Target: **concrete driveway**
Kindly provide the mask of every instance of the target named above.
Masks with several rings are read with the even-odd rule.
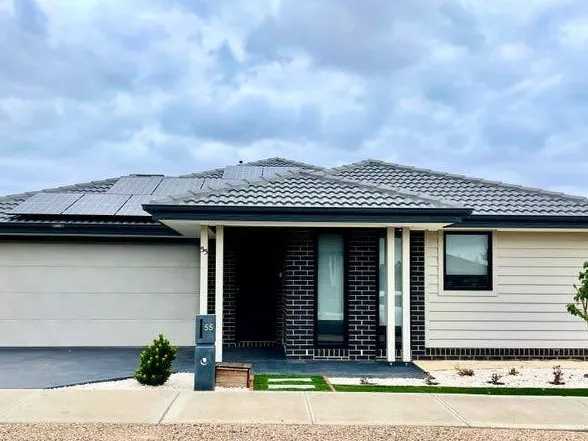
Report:
[[[132,377],[137,367],[141,348],[42,348],[38,349],[30,348],[2,348],[0,352],[0,389],[22,389],[49,388],[68,385],[122,378]],[[193,372],[193,350],[188,348],[180,348],[173,370],[188,372]]]

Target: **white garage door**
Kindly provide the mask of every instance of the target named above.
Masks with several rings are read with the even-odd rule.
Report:
[[[144,346],[162,331],[174,345],[192,345],[194,341],[193,321],[198,309],[199,273],[199,251],[197,246],[184,244],[155,243],[73,242],[2,242],[0,244],[0,346]]]

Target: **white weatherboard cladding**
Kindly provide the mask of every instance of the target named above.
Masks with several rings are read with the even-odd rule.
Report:
[[[442,233],[427,232],[425,238],[426,321],[425,325],[426,343],[427,347],[474,348],[588,348],[588,331],[582,321],[568,314],[565,305],[571,301],[574,294],[573,286],[584,261],[588,259],[588,233],[510,232],[494,232],[494,290],[490,292],[464,293],[443,291],[442,260],[439,253],[442,248]]]
[[[142,346],[148,343],[162,331],[174,345],[185,346],[194,344],[193,322],[198,310],[199,272],[199,249],[195,245],[160,243],[155,244],[100,242],[0,242],[0,346]]]

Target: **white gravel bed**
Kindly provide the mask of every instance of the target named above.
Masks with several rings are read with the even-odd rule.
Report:
[[[102,382],[84,384],[66,387],[59,389],[97,390],[148,390],[152,389],[182,391],[193,391],[194,373],[173,373],[164,385],[160,386],[154,386],[142,385],[134,378],[122,380]],[[222,391],[249,392],[248,388],[230,388],[216,387],[214,391]]]
[[[456,369],[432,372],[439,386],[472,387],[489,387],[493,386],[488,382],[494,372],[503,376],[500,380],[504,384],[500,387],[533,388],[588,388],[588,378],[584,378],[584,374],[588,373],[586,370],[574,369],[563,369],[563,377],[565,385],[554,385],[550,383],[553,379],[553,369],[538,368],[520,369],[518,376],[508,375],[509,369],[479,369],[474,371],[474,376],[459,376]],[[396,386],[423,386],[426,382],[421,378],[368,378],[369,384]],[[330,377],[329,381],[336,385],[361,385],[361,378],[339,377]]]

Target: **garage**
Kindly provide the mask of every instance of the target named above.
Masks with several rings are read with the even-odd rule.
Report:
[[[0,347],[142,346],[150,342],[158,333],[163,332],[175,346],[188,346],[194,343],[193,329],[194,317],[198,310],[199,272],[199,248],[194,244],[167,242],[141,242],[97,240],[83,241],[78,239],[63,241],[0,241]]]

